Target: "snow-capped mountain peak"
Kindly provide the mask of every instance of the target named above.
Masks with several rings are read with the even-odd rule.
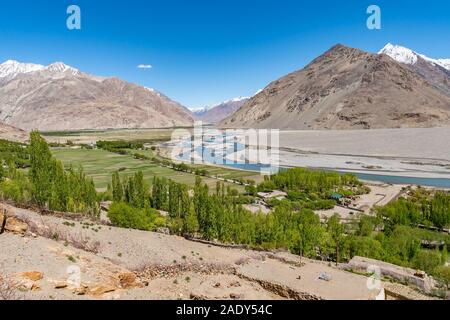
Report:
[[[56,73],[64,73],[68,71],[75,75],[79,73],[79,70],[67,65],[62,62],[55,62],[46,67],[45,69],[51,72]]]
[[[416,63],[418,59],[418,54],[417,54],[413,51],[407,48],[389,43],[378,53],[381,54],[385,54],[389,56],[393,59],[397,61],[405,64],[409,64],[411,65]]]
[[[385,54],[389,56],[395,60],[401,63],[412,65],[416,64],[419,58],[419,57],[433,64],[437,65],[446,69],[450,71],[450,59],[436,59],[430,58],[405,47],[388,43],[378,54]]]
[[[63,73],[68,71],[75,75],[79,74],[80,71],[61,62],[57,62],[49,65],[50,66],[44,66],[39,64],[27,63],[22,63],[15,60],[8,60],[0,65],[0,78],[8,77],[13,78],[20,74],[30,73],[45,70],[54,73]]]
[[[235,97],[237,98],[230,99],[222,103],[223,104],[225,104],[235,102],[239,102],[250,99],[249,97],[245,97],[241,96],[239,97]]]
[[[0,78],[6,77],[9,76],[15,76],[19,74],[34,72],[36,71],[43,70],[45,67],[41,65],[29,63],[21,63],[17,61],[13,60],[7,60],[7,61],[1,64],[0,65]]]

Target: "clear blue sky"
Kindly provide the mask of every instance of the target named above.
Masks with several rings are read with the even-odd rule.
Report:
[[[411,0],[336,0],[332,1],[272,0],[162,0],[158,1],[78,0],[2,0],[0,6],[0,60],[15,59],[20,61],[47,64],[56,61],[62,61],[89,73],[105,76],[114,76],[159,90],[188,107],[208,105],[234,97],[251,95],[279,77],[300,68],[336,43],[341,43],[375,53],[389,42],[403,45],[434,58],[450,58],[450,0],[415,1]],[[66,27],[66,10],[69,4],[78,4],[82,11],[82,31],[69,31]],[[366,28],[366,9],[371,4],[378,4],[382,10],[382,31],[371,31]],[[145,70],[136,68],[140,64],[150,64],[154,68]]]

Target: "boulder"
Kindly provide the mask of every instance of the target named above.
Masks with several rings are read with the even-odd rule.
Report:
[[[55,283],[54,286],[55,289],[64,289],[68,287],[68,286],[67,282],[63,281],[59,281]]]
[[[41,272],[35,271],[31,271],[33,272],[26,272],[19,274],[20,277],[24,279],[26,279],[32,281],[38,281],[43,279],[43,275]]]
[[[81,286],[74,288],[73,289],[72,293],[79,296],[83,296],[87,294],[89,287],[86,285],[82,284]]]
[[[134,273],[128,272],[122,272],[124,273],[120,273],[118,277],[120,282],[120,286],[125,289],[133,288],[142,286],[137,282],[136,276]]]
[[[8,217],[6,220],[6,225],[5,223],[4,231],[13,233],[21,235],[25,235],[28,229],[28,225],[26,223],[19,219],[14,217]]]
[[[244,295],[243,294],[239,294],[231,293],[230,295],[230,299],[235,300],[242,300],[244,299]]]
[[[6,216],[4,212],[4,210],[0,209],[0,234],[3,233],[4,226],[5,224]]]
[[[101,285],[95,286],[90,288],[89,293],[94,296],[101,296],[107,293],[113,292],[117,290],[118,288],[113,285],[109,284],[104,284],[106,285]]]
[[[159,228],[155,231],[158,233],[164,234],[166,235],[170,235],[170,229],[168,228],[162,227],[160,228]]]

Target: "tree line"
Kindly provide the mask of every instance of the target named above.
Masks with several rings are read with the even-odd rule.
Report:
[[[95,215],[99,215],[99,205],[97,199],[97,193],[92,178],[87,178],[82,168],[75,169],[71,167],[66,170],[61,162],[55,159],[51,153],[48,144],[40,135],[37,131],[33,131],[30,135],[30,143],[27,148],[30,166],[28,172],[19,171],[13,163],[8,164],[8,169],[0,184],[0,189],[3,199],[33,204],[53,210],[67,212],[77,212]]]

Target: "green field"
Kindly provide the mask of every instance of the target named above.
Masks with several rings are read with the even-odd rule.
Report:
[[[124,129],[120,130],[97,130],[75,131],[45,132],[41,132],[48,142],[66,143],[69,140],[76,144],[83,143],[89,144],[101,140],[111,141],[116,140],[149,142],[156,141],[167,141],[171,139],[171,135],[174,129]]]
[[[145,178],[149,181],[155,176],[166,177],[180,183],[184,183],[192,186],[195,182],[195,175],[188,173],[180,172],[167,168],[159,166],[147,160],[138,160],[128,155],[121,155],[98,149],[94,150],[65,148],[54,148],[52,151],[55,157],[63,162],[66,167],[82,165],[87,175],[93,178],[97,188],[102,189],[106,188],[111,179],[111,174],[115,171],[121,171],[121,175],[130,175],[141,170],[144,174]],[[261,177],[257,173],[210,166],[195,166],[199,168],[205,168],[211,176],[219,175],[227,179],[252,179],[260,182]],[[217,181],[216,179],[208,178],[203,178],[204,182],[214,189]],[[150,156],[154,155],[151,150],[137,151],[136,152]],[[243,187],[233,184],[228,184],[241,191]]]

